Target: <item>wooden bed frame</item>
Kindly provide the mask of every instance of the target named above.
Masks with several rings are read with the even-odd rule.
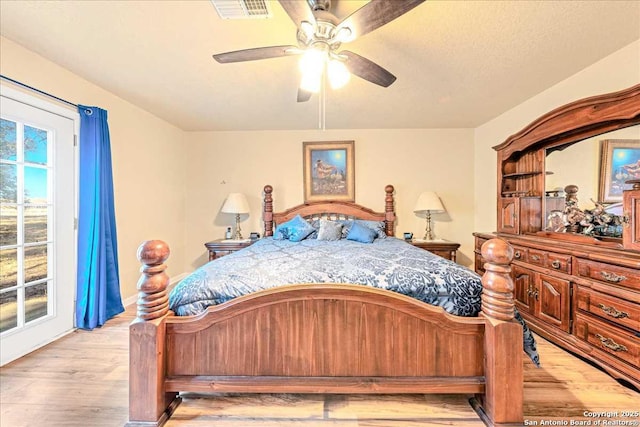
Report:
[[[492,426],[523,425],[522,327],[514,318],[513,284],[509,274],[513,250],[506,242],[494,238],[481,247],[483,258],[488,260],[483,278],[482,312],[479,317],[461,317],[448,314],[442,309],[396,293],[360,285],[329,284],[291,285],[250,294],[210,308],[200,315],[180,317],[168,310],[166,262],[170,250],[164,242],[156,240],[144,242],[137,251],[143,265],[138,287],[137,317],[130,326],[130,362],[129,421],[126,426],[159,426],[165,423],[180,402],[179,392],[204,392],[377,394],[454,393],[472,395],[471,403],[485,424]],[[385,187],[385,213],[379,213],[351,202],[315,202],[303,204],[279,213],[273,213],[272,186],[264,187],[264,206],[265,236],[273,235],[273,222],[281,223],[300,213],[303,217],[338,215],[385,222],[387,235],[393,235],[395,221],[393,187]]]

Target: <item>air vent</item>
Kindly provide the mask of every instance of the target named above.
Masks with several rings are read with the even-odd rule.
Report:
[[[271,12],[269,4],[269,0],[211,0],[217,12],[222,19],[244,19],[267,18],[271,17]]]

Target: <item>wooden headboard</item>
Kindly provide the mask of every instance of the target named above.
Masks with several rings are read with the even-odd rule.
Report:
[[[394,207],[394,188],[391,184],[385,187],[385,212],[377,212],[371,209],[352,202],[338,201],[322,201],[310,202],[298,205],[281,212],[273,213],[273,200],[272,196],[273,188],[270,184],[264,187],[263,211],[264,229],[264,237],[273,236],[274,228],[274,223],[279,224],[283,223],[293,218],[298,214],[304,218],[354,219],[378,221],[384,221],[385,225],[385,231],[388,236],[394,236],[395,232],[395,221],[396,217]]]

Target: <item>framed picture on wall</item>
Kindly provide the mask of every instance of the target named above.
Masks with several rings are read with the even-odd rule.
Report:
[[[354,141],[336,141],[334,142],[303,142],[303,166],[304,198],[305,202],[328,200],[355,201]]]
[[[640,179],[640,140],[634,139],[616,139],[612,140],[601,140],[600,172],[599,193],[599,201],[606,203],[614,203],[622,201],[623,191],[631,188],[631,184],[625,184],[625,181],[633,179]]]

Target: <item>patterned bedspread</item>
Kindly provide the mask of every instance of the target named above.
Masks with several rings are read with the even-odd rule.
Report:
[[[325,241],[310,239],[294,242],[264,238],[250,246],[204,265],[179,283],[170,294],[170,308],[178,315],[193,315],[204,311],[208,306],[221,303],[246,294],[287,284],[316,283],[345,283],[366,285],[397,292],[440,307],[452,314],[462,316],[476,316],[480,310],[482,286],[478,275],[462,266],[395,238],[377,239],[370,245],[349,240]],[[525,328],[525,350],[537,364],[537,355],[533,338],[518,314],[519,319]]]

